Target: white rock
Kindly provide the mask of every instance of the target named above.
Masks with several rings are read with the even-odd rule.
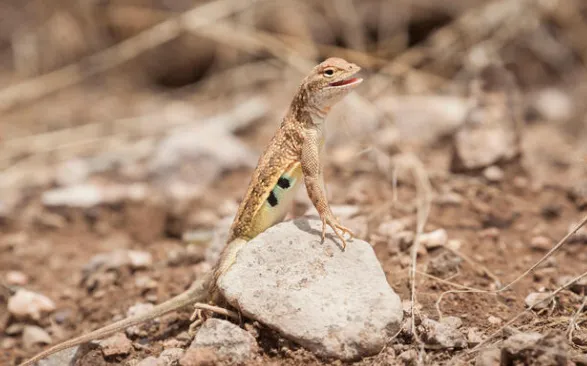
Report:
[[[235,364],[241,364],[253,357],[258,350],[258,347],[255,338],[246,331],[236,325],[224,320],[216,319],[208,319],[198,330],[189,349],[199,349],[206,348],[212,350],[215,355],[218,359],[228,361]]]
[[[535,332],[530,332],[526,333],[518,333],[511,336],[503,342],[502,351],[507,353],[513,355],[517,354],[523,350],[528,348],[532,348],[536,346],[536,342],[542,338],[542,334]]]
[[[103,190],[99,186],[92,184],[82,184],[73,186],[65,188],[55,189],[47,191],[42,194],[42,203],[46,206],[60,206],[83,207],[92,207],[101,203],[104,199]]]
[[[37,326],[28,325],[24,327],[22,338],[23,338],[23,342],[25,349],[31,349],[34,345],[39,344],[51,344],[52,340],[50,336],[44,329]]]
[[[196,125],[178,127],[171,131],[169,135],[162,140],[149,164],[150,171],[159,174],[166,174],[183,162],[192,162],[194,168],[197,172],[198,183],[205,184],[211,181],[224,170],[242,167],[254,167],[258,155],[232,133],[227,117],[233,120],[253,119],[264,114],[267,106],[254,106],[250,103],[244,103],[236,108],[230,116],[218,116],[210,119],[204,123]],[[242,111],[248,108],[251,112],[247,117],[247,112]]]
[[[443,322],[438,322],[428,318],[427,318],[422,321],[420,328],[426,343],[440,346],[444,348],[463,348],[467,346],[467,341],[463,333],[458,330],[459,322],[457,321],[447,320]]]
[[[8,301],[8,310],[15,318],[20,319],[29,318],[35,320],[40,320],[42,314],[54,311],[56,307],[53,301],[45,296],[40,294],[23,289],[19,289]]]
[[[493,325],[500,325],[502,323],[502,319],[494,316],[489,316],[488,318],[488,322]]]
[[[565,121],[569,120],[574,112],[574,107],[573,102],[569,95],[560,89],[552,88],[546,88],[534,94],[531,104],[534,109],[540,114],[540,116],[546,120],[556,122]]]
[[[467,336],[468,346],[473,347],[480,343],[484,340],[484,337],[482,333],[475,327],[471,327],[467,332]]]
[[[544,300],[552,294],[548,293],[543,293],[533,292],[528,295],[525,299],[525,303],[528,308],[533,307],[533,310],[541,310],[545,309],[549,307],[551,301],[546,301]]]
[[[184,351],[182,348],[174,347],[173,348],[169,348],[164,350],[159,356],[158,359],[161,363],[163,365],[175,365],[183,355]]]
[[[536,250],[543,251],[547,251],[551,249],[553,245],[553,243],[551,239],[545,236],[536,236],[531,239],[530,244],[531,248]]]
[[[445,229],[438,229],[428,233],[423,233],[420,237],[420,244],[424,246],[428,249],[431,249],[440,247],[445,246],[448,241],[448,235]]]
[[[243,314],[276,330],[286,338],[298,343],[320,356],[337,358],[343,360],[352,360],[378,353],[399,328],[403,315],[401,301],[390,286],[370,244],[356,239],[349,241],[346,250],[342,251],[332,232],[327,232],[327,241],[320,243],[321,221],[302,218],[276,225],[255,238],[242,248],[234,264],[220,278],[218,284],[223,295],[231,305],[238,307]]]
[[[495,165],[491,165],[483,170],[483,176],[490,182],[499,182],[503,180],[505,175],[504,171],[499,167]]]
[[[5,278],[6,283],[10,285],[25,286],[28,282],[28,276],[22,272],[18,271],[10,271],[6,273]]]
[[[148,195],[149,189],[146,184],[139,183],[131,184],[118,184],[100,185],[92,183],[85,183],[49,190],[43,193],[41,198],[43,205],[50,207],[57,206],[88,208],[107,203],[111,204],[127,200],[132,201],[139,201],[145,199]]]
[[[97,271],[97,270],[102,268],[106,270],[110,270],[128,266],[134,269],[138,269],[150,267],[152,264],[152,256],[149,252],[140,251],[119,249],[110,252],[94,255],[84,267],[84,272],[86,276]]]
[[[376,106],[392,115],[399,132],[399,138],[403,141],[407,140],[416,141],[431,141],[436,139],[441,136],[453,131],[462,124],[467,112],[467,103],[466,99],[460,97],[429,95],[421,96],[401,96],[385,97],[381,98],[376,101]]]
[[[153,261],[152,256],[149,252],[132,250],[128,250],[128,254],[130,261],[131,266],[133,269],[146,268],[150,267]]]

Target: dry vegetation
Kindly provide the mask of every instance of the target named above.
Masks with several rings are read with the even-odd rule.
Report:
[[[587,36],[587,2],[580,0],[332,0],[182,1],[178,0],[28,1],[4,0],[0,8],[0,364],[14,364],[42,349],[42,340],[27,341],[22,330],[31,324],[41,326],[54,343],[107,323],[138,302],[160,302],[182,290],[208,267],[206,246],[219,232],[219,219],[233,216],[259,152],[275,130],[302,75],[317,61],[336,55],[363,66],[366,83],[330,114],[327,177],[332,203],[349,216],[342,220],[373,245],[391,286],[407,301],[404,329],[380,355],[359,362],[365,364],[490,364],[501,357],[502,364],[587,364],[587,279],[587,230],[579,225],[587,212]],[[477,109],[485,110],[480,123],[491,117],[490,105],[519,117],[512,144],[515,154],[476,168],[456,167],[453,154],[459,142],[470,137],[462,127]],[[104,359],[98,351],[87,353],[83,365],[124,364],[181,344],[187,325],[188,312],[168,316],[137,338],[127,359]],[[16,317],[8,311],[7,300],[21,287],[46,295],[57,309],[34,319]],[[255,363],[329,363],[274,341],[265,343]],[[131,249],[151,254],[153,260],[143,267],[123,263],[108,269],[91,267],[92,257],[119,249]],[[437,341],[426,323],[457,316],[463,324],[453,330],[466,340],[452,345]],[[517,81],[498,85],[488,96],[474,89],[489,64],[511,72]],[[301,193],[291,215],[304,214],[310,203]],[[534,294],[544,301],[529,310],[527,296]],[[576,228],[555,252],[549,249]]]

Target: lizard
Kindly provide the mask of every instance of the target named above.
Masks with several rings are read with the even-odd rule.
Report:
[[[194,282],[186,291],[156,306],[144,314],[126,318],[85,334],[58,344],[38,354],[20,365],[30,365],[59,351],[95,340],[104,338],[131,326],[156,318],[189,305],[207,301],[214,303],[222,302],[222,298],[216,285],[218,278],[229,269],[236,259],[238,251],[249,241],[284,218],[293,200],[296,190],[303,181],[310,199],[318,212],[322,225],[321,239],[324,243],[327,227],[332,229],[341,242],[342,251],[346,246],[345,234],[354,237],[353,232],[339,223],[331,211],[325,192],[323,173],[323,154],[325,138],[325,120],[331,108],[362,82],[362,78],[354,77],[362,68],[341,58],[331,57],[314,67],[301,83],[280,126],[261,155],[254,171],[245,195],[240,204],[234,220],[229,230],[228,238],[217,262],[209,273]]]

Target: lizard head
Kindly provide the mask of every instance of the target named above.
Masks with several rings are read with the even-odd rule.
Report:
[[[314,68],[310,74],[304,80],[301,86],[305,89],[309,104],[321,110],[326,110],[331,107],[339,101],[364,80],[353,76],[361,70],[360,67],[341,58],[329,58]]]

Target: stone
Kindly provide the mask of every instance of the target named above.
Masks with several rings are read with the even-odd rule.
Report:
[[[469,347],[473,347],[481,343],[484,339],[484,335],[480,332],[478,328],[474,327],[472,327],[468,329],[467,334],[467,340]]]
[[[522,110],[517,100],[520,96],[515,79],[511,73],[502,67],[495,65],[487,65],[471,83],[469,96],[471,101],[463,125],[453,134],[453,154],[451,164],[451,171],[456,172],[467,171],[484,168],[497,163],[512,160],[521,153],[520,138],[522,119]]]
[[[568,121],[573,115],[575,107],[571,97],[564,91],[558,88],[548,87],[531,94],[530,99],[530,108],[534,111],[542,118],[548,121],[555,122],[561,122]]]
[[[195,349],[188,349],[181,358],[179,362],[180,366],[214,366],[218,364],[218,360],[213,350],[209,348],[199,348]]]
[[[10,271],[6,273],[5,278],[6,284],[10,285],[23,286],[27,284],[28,282],[28,276],[22,272],[18,271]]]
[[[479,353],[475,360],[475,366],[500,366],[501,355],[501,351],[497,348],[488,348],[490,349],[483,350]]]
[[[136,269],[147,268],[151,266],[153,262],[152,256],[149,252],[133,250],[129,250],[128,253],[131,268]]]
[[[38,361],[37,366],[54,366],[75,365],[76,360],[81,350],[86,349],[81,346],[76,346],[61,351],[51,355],[44,359]]]
[[[504,171],[499,167],[494,165],[488,167],[483,170],[483,175],[486,180],[490,182],[495,183],[499,182],[503,180],[505,175]]]
[[[126,337],[124,333],[119,332],[110,337],[103,340],[99,341],[103,356],[107,358],[110,357],[126,356],[133,350],[132,342]]]
[[[299,344],[321,357],[331,357],[345,361],[354,360],[379,353],[390,338],[399,330],[403,315],[401,300],[390,286],[370,244],[358,239],[349,240],[346,250],[342,251],[338,240],[331,231],[327,231],[326,240],[321,244],[320,234],[322,226],[320,220],[302,218],[280,223],[254,238],[241,249],[235,262],[218,280],[219,289],[229,303],[238,308],[245,315],[279,332],[282,336]]]
[[[159,359],[153,356],[150,356],[146,358],[137,363],[135,366],[164,366],[168,364],[162,363],[161,363]]]
[[[252,358],[258,350],[258,347],[255,338],[243,329],[228,321],[219,319],[208,319],[198,330],[189,349],[210,349],[214,354],[214,358],[220,360],[228,361],[232,363],[240,364]]]
[[[424,318],[419,328],[424,340],[427,344],[440,346],[444,348],[463,348],[467,346],[467,341],[463,333],[458,330],[459,323],[448,321],[438,322],[428,318]]]
[[[420,239],[420,244],[424,246],[428,249],[432,249],[444,246],[448,241],[448,235],[445,229],[438,229],[431,232],[421,234]]]
[[[542,338],[542,334],[536,332],[532,332],[524,333],[520,332],[509,337],[506,341],[504,341],[502,350],[510,354],[516,354],[529,347],[532,347],[536,345],[536,342]]]
[[[552,295],[549,293],[543,293],[533,292],[528,295],[525,299],[525,303],[528,308],[533,307],[533,310],[538,310],[536,311],[542,310],[548,308],[552,300],[548,301],[543,301]]]
[[[159,355],[158,359],[162,364],[163,365],[173,365],[177,364],[183,355],[184,351],[182,348],[174,347],[166,349]]]
[[[493,316],[489,316],[488,318],[488,322],[493,325],[499,325],[501,324],[503,320],[501,318]]]
[[[139,269],[151,267],[153,261],[152,256],[150,253],[142,251],[118,249],[110,252],[102,253],[93,256],[88,263],[84,266],[83,270],[86,277],[100,269],[109,270],[118,269],[122,267],[128,266],[133,269]]]
[[[549,238],[545,236],[536,236],[531,239],[530,243],[530,247],[535,250],[540,251],[547,251],[551,249],[553,245],[552,240]]]
[[[36,321],[40,320],[42,314],[49,313],[55,310],[55,305],[53,301],[45,296],[34,292],[23,289],[19,289],[8,301],[8,310],[16,319],[26,319],[28,318]]]
[[[414,349],[410,349],[405,351],[404,351],[398,355],[398,359],[404,363],[402,364],[408,365],[417,364],[418,356],[418,352]]]
[[[430,274],[441,277],[453,274],[457,272],[462,261],[462,259],[455,254],[449,251],[445,251],[431,259],[428,265],[427,272]]]
[[[152,323],[157,321],[157,319],[139,324],[126,328],[125,333],[130,337],[143,337],[147,335],[146,329],[149,329]],[[131,317],[144,314],[148,312],[154,308],[154,305],[150,303],[136,303],[127,310],[126,316]]]
[[[29,325],[24,327],[22,336],[24,348],[27,349],[31,349],[34,345],[39,344],[51,344],[52,340],[50,336],[44,329],[37,326]]]

